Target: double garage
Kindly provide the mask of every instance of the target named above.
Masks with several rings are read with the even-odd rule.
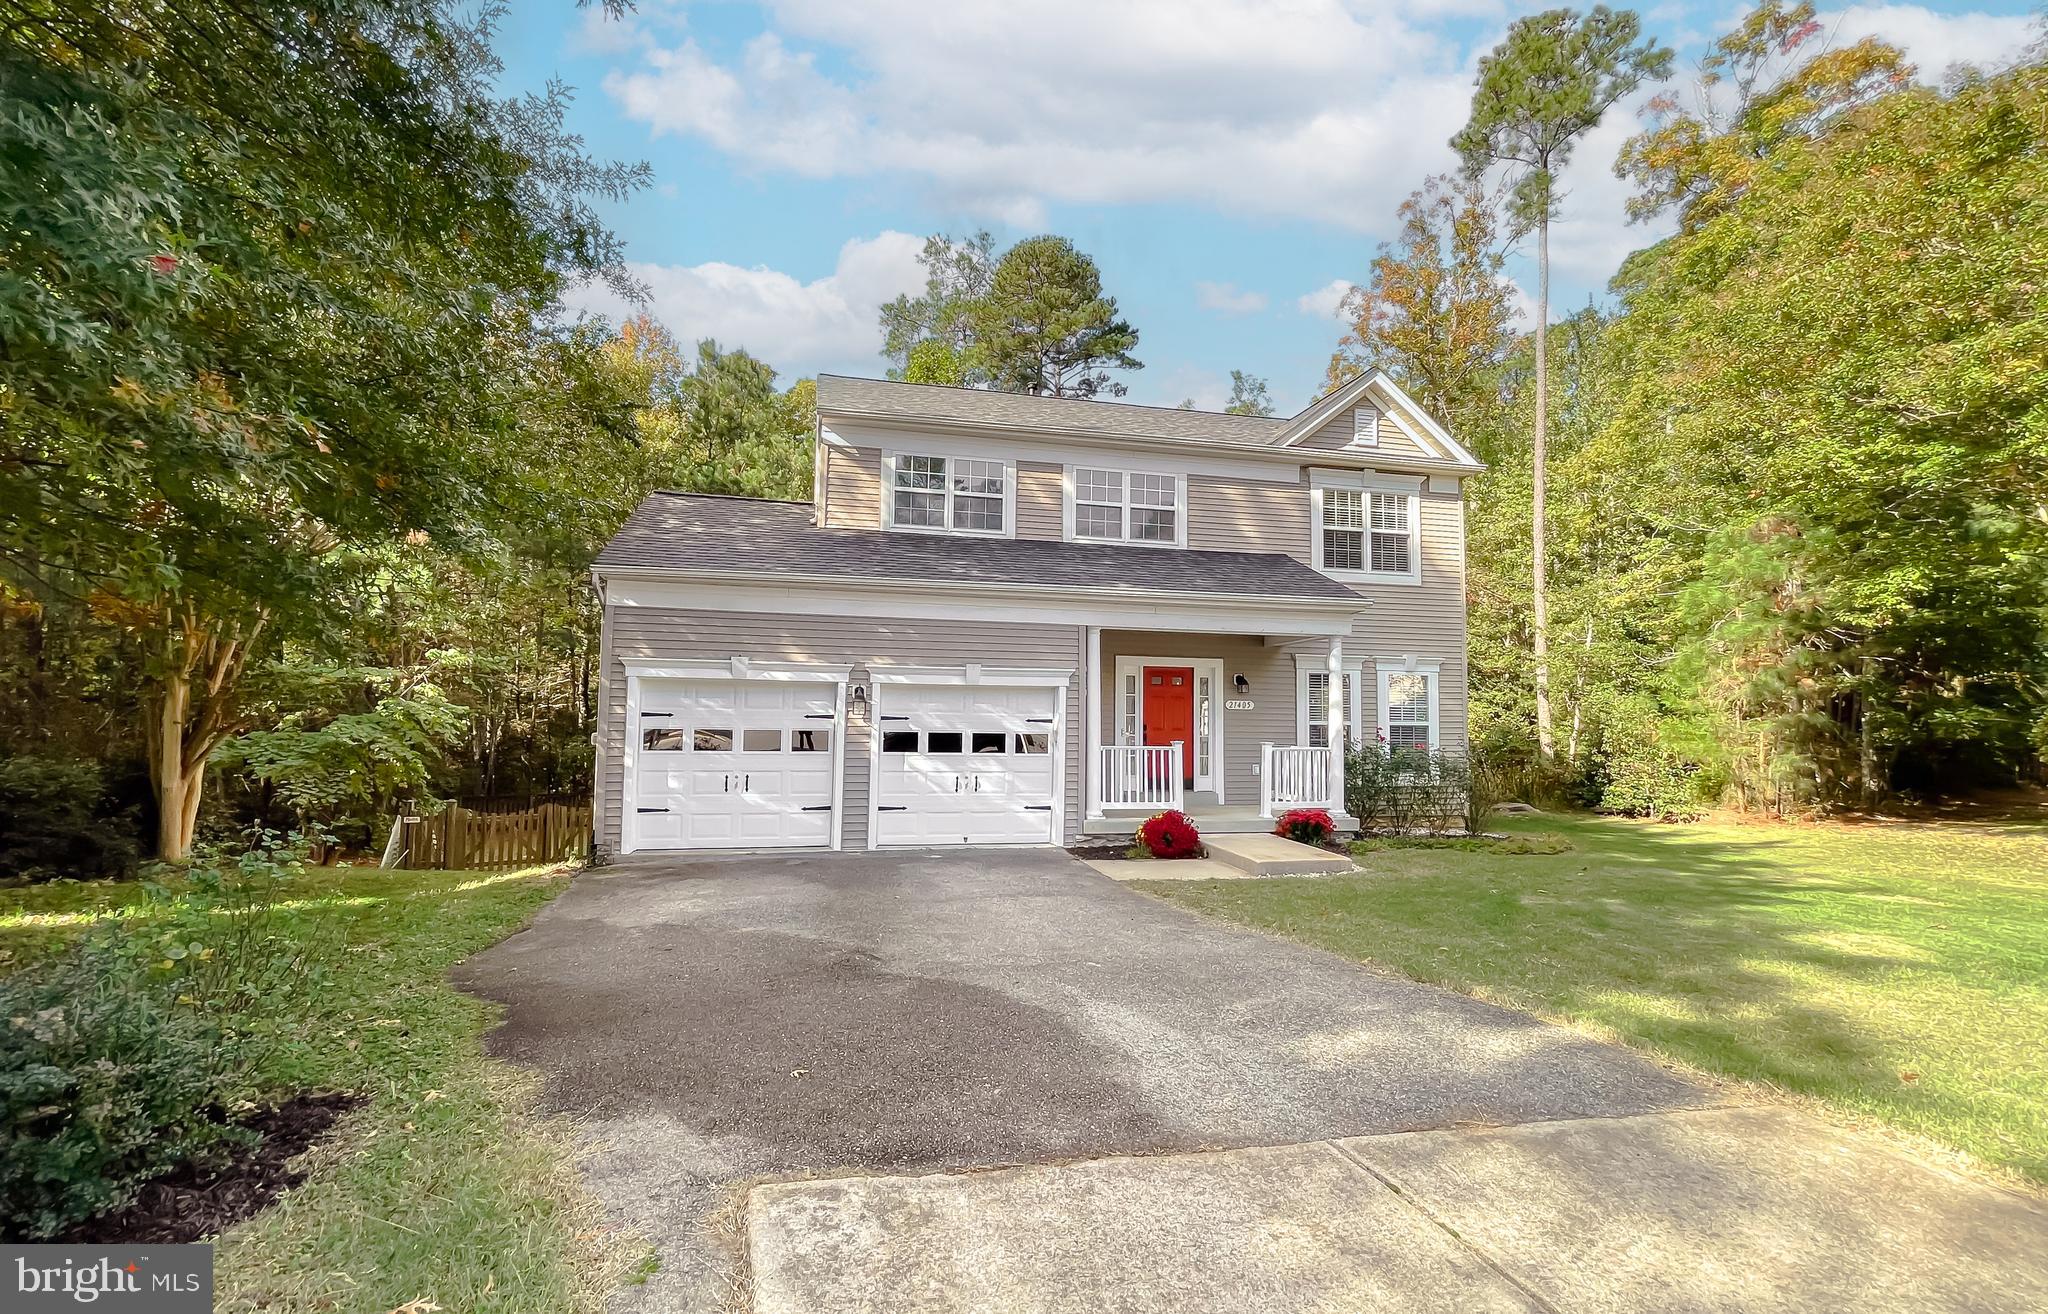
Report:
[[[763,666],[736,659],[713,670],[642,670],[631,675],[627,700],[622,851],[1051,844],[1061,836],[1065,705],[1069,671],[993,671],[982,667],[877,669],[865,679],[848,667]]]

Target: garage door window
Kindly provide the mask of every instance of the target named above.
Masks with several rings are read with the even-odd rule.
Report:
[[[831,731],[827,729],[803,729],[792,731],[791,751],[801,753],[830,751],[831,743]]]
[[[913,731],[888,731],[882,735],[882,751],[886,753],[916,753],[918,746],[919,735]]]
[[[743,734],[742,745],[745,752],[779,752],[782,747],[782,731],[777,728],[747,728]]]
[[[1002,754],[1005,750],[1007,736],[1002,732],[975,732],[972,737],[972,752],[979,754]]]
[[[941,732],[936,731],[926,734],[926,752],[934,754],[956,754],[963,751],[964,738],[961,732]]]
[[[728,728],[700,728],[695,731],[693,745],[697,752],[716,752],[731,751],[733,747],[733,731]]]
[[[686,747],[685,730],[673,727],[655,727],[643,729],[642,749],[647,752],[680,752]]]
[[[1019,734],[1015,736],[1015,752],[1019,754],[1032,755],[1041,755],[1049,752],[1050,735],[1034,733],[1032,734]]]

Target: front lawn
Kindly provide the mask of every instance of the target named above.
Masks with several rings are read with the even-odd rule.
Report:
[[[335,1142],[314,1152],[311,1178],[278,1204],[224,1236],[218,1262],[219,1309],[386,1311],[406,1306],[471,1311],[596,1310],[603,1293],[646,1253],[606,1230],[575,1177],[566,1129],[529,1116],[530,1094],[521,1076],[483,1056],[481,1040],[493,1010],[447,984],[448,967],[518,929],[567,883],[561,872],[402,872],[317,870],[294,882],[283,906],[286,930],[318,945],[326,979],[312,999],[287,998],[278,1005],[285,1040],[270,1051],[261,1078],[278,1091],[318,1088],[360,1091],[368,1103],[341,1124]],[[139,935],[146,906],[135,884],[60,884],[0,891],[0,972],[46,955],[101,916],[134,917]]]
[[[1573,847],[1561,853],[1474,852],[1455,848],[1367,848],[1360,877],[1143,884],[1139,888],[1206,914],[1276,932],[1421,979],[1578,1024],[1714,1074],[1770,1083],[1947,1143],[2040,1183],[2048,1183],[2048,829],[1947,824],[1862,826],[1662,825],[1601,818],[1542,817],[1507,825],[1518,834],[1561,834]]]

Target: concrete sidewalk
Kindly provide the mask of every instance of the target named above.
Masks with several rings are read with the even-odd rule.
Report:
[[[1141,1314],[1304,1314],[1681,1311],[1771,1314],[1857,1310],[2022,1314],[2048,1309],[2048,1212],[2037,1202],[1924,1165],[1875,1140],[1849,1135],[1784,1109],[1729,1108],[1532,1123],[1490,1130],[1413,1132],[1209,1153],[1117,1158],[955,1175],[851,1178],[756,1187],[746,1217],[755,1314]]]

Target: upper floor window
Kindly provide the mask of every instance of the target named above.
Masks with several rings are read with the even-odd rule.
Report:
[[[1419,582],[1419,495],[1415,492],[1318,483],[1313,558],[1326,573],[1392,582]]]
[[[887,457],[889,527],[1002,535],[1010,532],[1010,500],[1013,484],[1012,472],[1008,462],[932,455],[892,454]]]
[[[1092,467],[1074,467],[1068,472],[1071,491],[1070,537],[1082,540],[1178,545],[1185,543],[1185,514],[1182,479],[1176,475]]]

